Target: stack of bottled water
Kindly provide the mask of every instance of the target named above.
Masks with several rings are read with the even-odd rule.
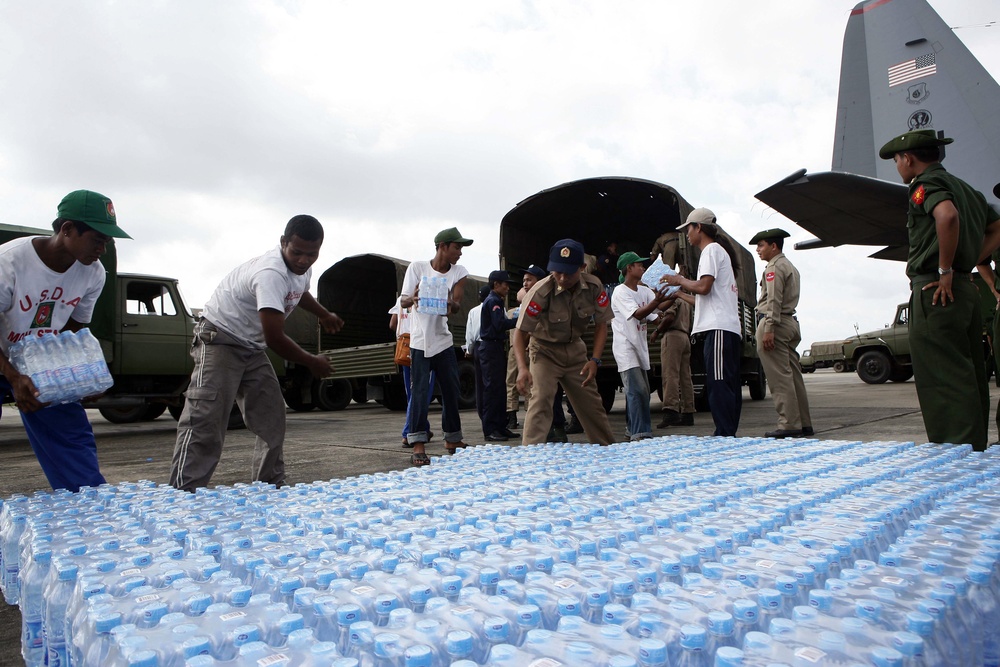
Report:
[[[425,314],[436,315],[447,315],[449,297],[446,277],[437,276],[422,276],[420,280],[419,293],[419,311]]]
[[[58,335],[46,334],[39,337],[26,337],[11,347],[9,351],[10,361],[20,373],[30,376],[39,393],[38,400],[44,403],[69,403],[85,397],[101,394],[112,386],[113,382],[99,342],[85,327],[78,332],[64,332]]]
[[[22,654],[28,667],[42,666],[413,667],[504,665],[627,667],[673,666],[862,665],[921,667],[1000,664],[1000,453],[913,443],[676,437],[605,446],[555,444],[511,448],[490,444],[436,460],[434,466],[275,489],[260,483],[198,490],[194,495],[144,482],[7,498],[0,509],[0,584],[7,602],[22,607]]]

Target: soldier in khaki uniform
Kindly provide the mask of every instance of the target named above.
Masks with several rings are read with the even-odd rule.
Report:
[[[754,245],[761,260],[767,262],[760,284],[760,296],[757,306],[758,325],[756,333],[757,349],[771,392],[778,418],[777,430],[765,433],[766,437],[782,438],[813,435],[813,431],[805,387],[796,349],[801,340],[800,328],[795,315],[800,293],[800,274],[783,253],[783,242],[790,234],[778,228],[758,232],[749,243]]]
[[[674,302],[665,309],[652,339],[654,343],[662,334],[660,353],[663,397],[662,406],[663,418],[656,428],[664,428],[672,426],[690,426],[694,424],[694,392],[691,374],[691,345],[690,338],[692,305],[679,294]]]
[[[553,399],[560,382],[574,407],[590,442],[608,446],[612,441],[613,435],[595,383],[596,375],[607,337],[608,322],[613,318],[609,297],[598,278],[583,272],[584,250],[580,243],[571,239],[557,241],[550,251],[548,270],[553,274],[535,284],[527,294],[519,316],[514,338],[514,346],[518,367],[518,388],[524,395],[531,391],[522,438],[523,445],[544,442],[552,423]],[[595,324],[594,348],[589,355],[582,337],[592,318]]]
[[[903,182],[908,184],[908,228],[909,250],[906,271],[911,287],[908,334],[916,390],[929,441],[936,443],[970,443],[975,450],[985,450],[988,441],[989,397],[983,353],[981,300],[969,272],[1000,246],[1000,217],[979,192],[941,166],[941,148],[954,140],[936,136],[935,130],[915,130],[893,138],[878,151],[881,159],[892,159]]]

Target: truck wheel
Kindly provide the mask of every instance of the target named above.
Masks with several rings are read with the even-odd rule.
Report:
[[[143,420],[149,406],[145,404],[129,407],[107,407],[99,408],[99,413],[108,421],[115,424],[122,424],[135,423]]]
[[[148,405],[146,410],[142,417],[142,421],[153,421],[163,414],[167,408],[166,404],[162,403],[152,403]]]
[[[869,384],[884,384],[890,377],[892,367],[890,358],[883,352],[879,350],[871,350],[862,354],[857,365],[857,374],[863,381]]]
[[[383,384],[383,398],[377,401],[386,408],[393,411],[405,411],[407,408],[407,399],[405,389],[402,384],[401,375],[398,375],[399,380],[391,380]]]
[[[283,389],[282,394],[285,401],[289,408],[296,412],[307,412],[311,411],[316,407],[315,398],[312,391],[303,391],[311,386],[310,380],[294,379]],[[308,393],[308,398],[303,397]]]
[[[752,400],[761,400],[765,398],[767,393],[767,385],[765,373],[759,358],[757,361],[757,374],[751,378],[748,383],[750,394]]]
[[[476,389],[476,385],[474,364],[470,361],[466,360],[459,361],[459,405],[460,409],[471,409],[476,407],[475,397]]]
[[[897,366],[892,369],[889,379],[893,382],[905,382],[913,377],[913,371],[911,366]]]
[[[833,367],[834,371],[838,373],[842,373],[846,371],[846,366],[845,362],[841,361],[836,361],[838,362],[834,362]]]
[[[598,383],[598,390],[601,397],[603,407],[606,413],[610,413],[613,407],[618,391],[618,387],[617,383],[611,382],[606,382],[602,383]]]
[[[367,378],[360,378],[356,380],[356,386],[352,385],[352,399],[355,403],[364,404],[368,402],[367,382]]]
[[[353,391],[349,380],[345,379],[334,379],[330,380],[322,380],[316,383],[313,391],[316,401],[317,406],[322,410],[327,411],[339,411],[344,409],[350,404]]]

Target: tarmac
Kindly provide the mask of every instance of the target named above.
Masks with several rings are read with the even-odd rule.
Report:
[[[287,481],[291,484],[339,478],[408,468],[411,449],[402,449],[400,431],[405,415],[372,402],[351,405],[341,412],[288,413],[285,453]],[[926,442],[926,436],[913,382],[866,385],[853,373],[838,373],[825,369],[805,375],[815,436],[821,440]],[[110,424],[94,409],[90,413],[96,435],[102,472],[109,483],[144,480],[167,484],[177,424],[166,414],[153,421],[126,425]],[[5,405],[0,424],[0,452],[4,462],[0,470],[0,498],[50,489],[11,405]],[[251,481],[251,458],[254,436],[244,429],[228,432],[224,454],[211,483],[225,485]],[[20,654],[20,611],[0,601],[0,667],[24,664]],[[770,397],[753,402],[745,388],[739,437],[760,436],[776,427],[776,414]],[[654,429],[655,435],[712,435],[714,427],[709,413],[697,413],[694,426]],[[462,411],[466,442],[471,446],[485,443],[474,410]],[[613,433],[625,439],[624,397],[620,393],[610,416]],[[431,457],[446,455],[439,433],[426,448]],[[440,410],[435,404],[431,411],[432,430],[440,427]],[[654,426],[659,420],[661,404],[654,394],[652,404]],[[991,381],[991,405],[996,405],[1000,391]],[[990,443],[998,440],[996,425],[990,420]],[[569,436],[575,442],[586,442],[583,434]],[[524,420],[523,405],[518,420]]]

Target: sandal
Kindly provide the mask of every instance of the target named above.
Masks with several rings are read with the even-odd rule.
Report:
[[[467,448],[467,444],[463,442],[457,442],[453,443],[447,443],[445,448],[448,454],[454,455],[457,449],[463,449]]]
[[[430,465],[431,461],[425,452],[421,452],[412,454],[410,458],[412,465],[416,467],[422,467],[420,466]]]

